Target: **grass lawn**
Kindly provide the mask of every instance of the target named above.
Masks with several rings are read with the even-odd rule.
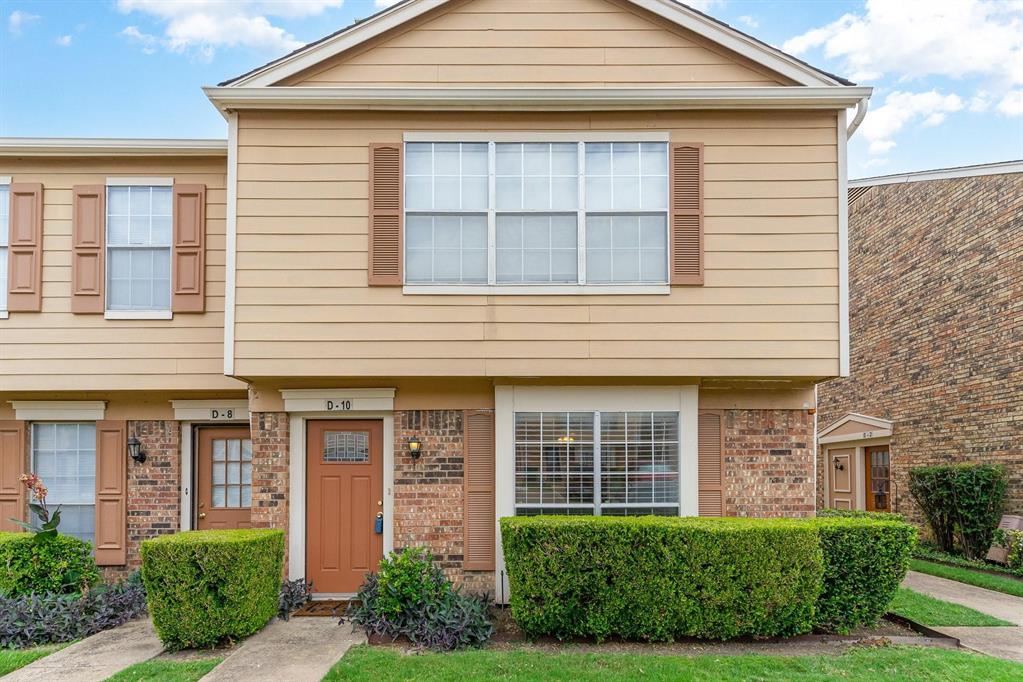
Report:
[[[1023,597],[1023,580],[1019,580],[1006,576],[1001,576],[960,567],[956,567],[918,559],[910,559],[910,569],[915,571],[953,580],[975,586],[1020,597]]]
[[[941,600],[900,587],[888,610],[894,613],[926,626],[1009,626],[1013,624],[963,606]]]
[[[106,682],[139,682],[148,681],[171,682],[193,682],[199,680],[223,660],[219,658],[189,661],[151,660],[136,664],[109,678]]]
[[[901,682],[979,680],[994,682],[1023,679],[1023,665],[958,651],[917,647],[889,647],[853,650],[842,655],[812,656],[775,656],[753,655],[687,657],[637,654],[604,654],[473,651],[444,654],[403,655],[392,649],[363,646],[351,649],[323,680],[328,681],[368,681],[415,680],[419,682],[465,682],[469,680],[596,682],[627,680],[657,681],[696,680],[816,681],[823,680],[863,681],[894,680]]]
[[[64,648],[68,644],[57,644],[41,646],[25,649],[0,649],[0,676],[5,675],[26,665],[38,659]]]

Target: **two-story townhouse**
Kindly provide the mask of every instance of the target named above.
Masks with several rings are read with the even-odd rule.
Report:
[[[497,518],[517,514],[805,515],[814,513],[814,384],[846,373],[845,149],[870,91],[814,68],[673,0],[405,0],[331,36],[205,92],[229,123],[225,157],[208,158],[205,180],[189,176],[182,159],[111,160],[98,153],[88,160],[4,159],[13,183],[42,182],[42,311],[10,313],[29,341],[2,345],[18,383],[4,387],[4,492],[20,469],[45,462],[47,429],[66,439],[77,422],[77,449],[56,447],[58,470],[87,498],[94,460],[97,551],[120,542],[118,561],[133,566],[139,537],[181,528],[249,525],[287,530],[289,576],[311,578],[319,595],[351,594],[385,550],[412,545],[428,546],[450,575],[470,587],[505,594]],[[124,278],[150,292],[144,321],[112,320],[114,232],[126,205],[132,246],[136,187],[149,194],[150,241],[158,222],[171,269],[131,265]],[[30,341],[62,324],[68,351]],[[106,304],[77,313],[73,299],[91,287]],[[188,311],[173,309],[179,293],[205,299],[204,312]],[[51,190],[38,171],[47,162],[69,177]],[[127,459],[132,436],[148,454],[145,463]],[[102,254],[105,233],[108,254],[86,268],[87,248]],[[163,308],[153,312],[158,278]],[[17,163],[36,171],[23,180]]]

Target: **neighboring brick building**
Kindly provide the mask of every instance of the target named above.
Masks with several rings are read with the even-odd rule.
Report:
[[[908,471],[915,466],[956,461],[998,462],[1005,465],[1009,475],[1008,512],[1023,513],[1023,161],[851,181],[849,227],[851,376],[819,385],[820,443],[818,489],[819,505],[865,507],[885,499],[871,500],[865,491],[873,472],[884,486],[884,452],[890,452],[891,508],[920,520],[908,490]],[[875,457],[874,472],[865,471],[864,456]]]

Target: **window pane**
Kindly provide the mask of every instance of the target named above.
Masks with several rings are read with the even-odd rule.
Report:
[[[610,216],[587,216],[586,256],[587,260],[587,283],[616,283],[665,282],[667,278],[667,221],[664,215],[614,215]]]
[[[413,283],[485,283],[487,278],[486,217],[482,215],[409,215],[406,222],[406,281]]]
[[[586,209],[592,211],[629,211],[633,210],[656,211],[667,211],[667,145],[663,143],[621,143],[586,143]]]
[[[586,504],[585,513],[593,513],[594,472],[593,413],[543,412],[523,412],[515,414],[515,480],[517,504]]]
[[[405,205],[408,210],[418,211],[427,210],[478,211],[487,209],[488,144],[484,143],[410,143],[405,146]]]
[[[677,504],[679,500],[679,468],[678,413],[674,412],[601,412],[601,501],[603,514],[666,513],[665,509],[609,507],[605,505]],[[678,514],[678,506],[669,508],[672,514]]]
[[[34,423],[32,427],[31,467],[43,480],[49,491],[47,502],[51,508],[62,506],[60,531],[77,537],[92,543],[94,534],[95,470],[95,425],[91,423]]]
[[[170,250],[172,226],[172,187],[107,187],[107,297],[106,306],[108,310],[168,310],[170,305]]]
[[[543,211],[556,209],[570,211],[578,207],[578,145],[574,143],[501,143],[496,145],[496,208],[500,211],[535,210]]]
[[[574,282],[578,281],[577,268],[577,236],[576,217],[572,215],[498,215],[496,226],[496,278],[498,282],[518,282],[522,283],[543,282]]]

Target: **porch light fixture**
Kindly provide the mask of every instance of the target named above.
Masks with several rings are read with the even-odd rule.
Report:
[[[837,471],[841,471],[845,468],[843,462],[842,464],[840,460],[837,456],[833,459],[833,463],[834,467]]]
[[[141,443],[136,437],[132,436],[127,442],[128,454],[134,461],[140,464],[145,462],[147,458],[146,453],[141,448]]]
[[[407,443],[409,454],[413,461],[417,461],[422,455],[422,440],[417,436],[410,436]]]

